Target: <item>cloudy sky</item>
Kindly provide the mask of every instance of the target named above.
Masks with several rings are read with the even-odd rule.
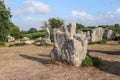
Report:
[[[70,22],[77,22],[82,24],[86,26],[89,26],[94,25],[94,26],[106,24],[111,25],[109,24],[114,24],[119,23],[120,25],[120,0],[5,0],[5,3],[7,7],[10,7],[11,11],[11,12],[13,16],[11,20],[14,23],[18,26],[19,26],[21,30],[27,30],[32,27],[34,27],[38,29],[40,29],[41,24],[42,26],[43,21],[48,20],[50,18],[54,17],[58,17],[64,20],[66,24]]]

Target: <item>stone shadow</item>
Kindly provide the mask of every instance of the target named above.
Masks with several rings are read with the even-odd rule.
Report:
[[[120,51],[108,51],[96,50],[87,50],[91,53],[92,52],[98,52],[106,54],[115,55],[120,55]]]
[[[18,55],[20,56],[25,59],[26,59],[39,62],[43,64],[50,64],[51,62],[51,60],[50,59],[42,58],[38,58],[27,55],[21,54],[22,55]]]
[[[99,67],[97,67],[99,70],[112,74],[119,76],[120,76],[120,62],[116,61],[110,61],[102,60],[101,65],[100,63]]]

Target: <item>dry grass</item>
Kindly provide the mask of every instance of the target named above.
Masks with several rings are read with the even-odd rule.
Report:
[[[103,45],[89,45],[88,50],[89,50],[89,54],[93,56],[96,56],[102,59],[102,62],[99,67],[82,67],[76,68],[72,66],[68,65],[60,64],[51,64],[50,59],[49,53],[52,48],[53,47],[39,47],[31,45],[30,46],[14,47],[1,47],[0,50],[0,80],[120,80],[120,45],[117,44],[119,43],[112,41],[111,41],[107,43],[109,44]]]

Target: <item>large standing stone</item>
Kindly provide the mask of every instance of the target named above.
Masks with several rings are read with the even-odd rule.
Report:
[[[15,38],[11,36],[10,35],[10,34],[7,36],[8,42],[12,42],[15,41]]]
[[[52,51],[51,52],[51,60],[54,61],[58,61],[65,62],[69,64],[71,64],[77,67],[80,66],[87,53],[87,46],[88,42],[85,34],[83,33],[75,34],[76,26],[76,24],[75,23],[71,23],[68,27],[64,26],[63,26],[59,29],[55,29],[54,32],[54,46]]]
[[[90,35],[91,39],[90,37],[90,42],[94,42],[101,41],[103,39],[104,29],[100,27],[98,28],[96,28],[90,31],[91,32]]]
[[[44,38],[42,38],[41,43],[41,45],[47,45],[45,44],[50,45],[52,44],[50,38],[50,32],[49,28],[46,28],[46,34]]]
[[[108,40],[113,39],[115,39],[116,35],[114,31],[113,30],[109,30],[105,32],[104,37],[104,38]]]

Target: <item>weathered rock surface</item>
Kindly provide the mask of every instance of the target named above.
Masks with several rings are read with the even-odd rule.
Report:
[[[77,67],[80,66],[87,53],[87,47],[88,41],[86,37],[86,34],[82,33],[80,33],[76,34],[75,29],[76,31],[76,25],[75,23],[71,23],[67,28],[67,26],[63,26],[59,29],[55,29],[54,32],[54,46],[52,51],[51,52],[51,60],[54,61],[58,61],[65,62],[69,64],[71,64]]]
[[[15,41],[15,38],[10,35],[7,36],[8,42],[12,42]]]
[[[41,40],[41,45],[52,45],[50,38],[50,32],[49,28],[46,28],[46,33],[45,38],[44,36]]]
[[[99,28],[96,28],[90,31],[90,35],[89,35],[90,36],[90,42],[97,42],[97,41],[101,41],[103,39],[104,32],[105,32],[103,28],[100,27]],[[88,34],[89,34],[89,33]]]
[[[116,35],[114,31],[113,30],[109,30],[105,32],[104,37],[104,38],[108,40],[113,39],[115,39]]]

